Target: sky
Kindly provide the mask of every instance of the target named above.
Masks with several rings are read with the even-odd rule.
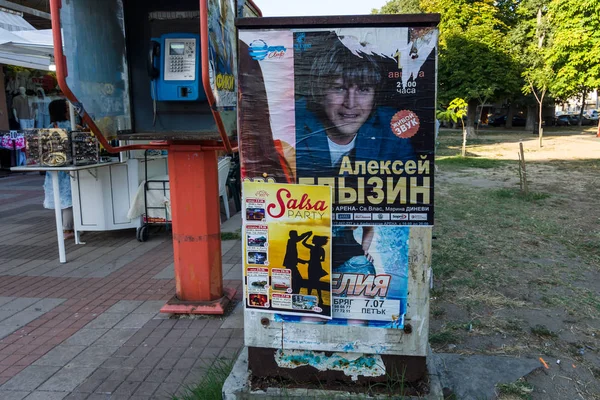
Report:
[[[261,10],[264,17],[275,16],[304,16],[327,15],[353,15],[370,14],[372,8],[379,8],[387,2],[386,0],[254,0],[254,2]]]

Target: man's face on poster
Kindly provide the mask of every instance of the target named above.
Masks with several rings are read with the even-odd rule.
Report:
[[[362,86],[354,84],[349,85],[340,77],[335,80],[326,90],[324,94],[323,107],[325,113],[329,120],[335,127],[338,134],[348,139],[353,138],[360,128],[370,116],[374,104],[375,94],[375,87],[366,85]]]

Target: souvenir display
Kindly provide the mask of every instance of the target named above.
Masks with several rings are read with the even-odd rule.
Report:
[[[72,163],[71,146],[71,141],[69,135],[65,129],[40,129],[38,132],[39,147],[40,151],[39,155],[40,165],[50,167],[59,167],[68,165]]]
[[[72,132],[71,136],[73,165],[82,165],[95,164],[100,162],[99,153],[99,146],[98,141],[94,135],[90,132]]]

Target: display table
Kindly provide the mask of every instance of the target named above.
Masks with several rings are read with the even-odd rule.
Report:
[[[128,219],[127,214],[138,186],[143,178],[143,160],[130,159],[125,162],[113,161],[96,164],[77,166],[55,167],[46,167],[38,165],[15,167],[10,169],[15,172],[25,172],[44,171],[51,174],[55,204],[60,204],[58,185],[58,172],[68,172],[71,178],[71,189],[73,204],[73,211],[75,242],[81,244],[79,233],[86,231],[105,231],[140,227],[140,218]],[[58,239],[59,259],[61,263],[66,263],[66,256],[62,225],[62,213],[59,208],[55,208],[56,230]],[[148,160],[150,169],[163,174],[167,173],[166,158]]]

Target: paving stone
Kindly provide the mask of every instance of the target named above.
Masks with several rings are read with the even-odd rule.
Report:
[[[107,394],[92,394],[87,397],[86,400],[107,400],[107,398],[110,399],[110,397],[107,397]],[[164,398],[163,400],[165,400]]]
[[[193,358],[182,358],[175,364],[174,368],[177,369],[184,369],[188,370],[191,369],[194,364],[196,360]]]
[[[82,393],[72,392],[74,393],[70,393],[64,400],[85,400],[88,398],[89,394],[87,393]]]
[[[50,366],[35,366],[31,365],[20,372],[0,387],[0,390],[27,391],[32,391],[39,387],[43,383],[57,372],[61,368]]]
[[[98,379],[94,378],[90,377],[86,378],[83,382],[74,389],[74,392],[88,393],[93,393],[104,381],[104,379]]]
[[[90,375],[94,372],[95,368],[91,367],[70,367],[68,365],[64,367],[39,387],[39,390],[56,391],[73,391],[78,386]]]
[[[67,339],[63,344],[70,345],[78,345],[89,346],[97,340],[107,332],[108,332],[108,329],[87,329],[85,328],[80,330]]]
[[[142,382],[139,386],[134,393],[135,396],[142,396],[140,397],[148,398],[152,395],[153,395],[156,390],[160,385],[160,383],[156,382]]]
[[[163,398],[168,398],[168,396],[173,396],[177,394],[180,390],[180,384],[178,383],[173,383],[167,382],[169,383],[164,383],[159,386],[156,391],[154,395],[156,397]]]
[[[11,302],[7,302],[0,306],[0,310],[12,310],[21,311],[43,299],[40,298],[30,298],[23,297],[19,298],[14,298]]]
[[[88,379],[94,379],[102,381],[106,380],[114,371],[113,369],[109,368],[99,367],[101,368],[96,369],[93,374],[88,377]]]
[[[22,391],[0,391],[0,398],[3,400],[21,400],[28,396],[30,392]]]
[[[125,381],[117,388],[113,394],[113,396],[118,397],[124,397],[128,398],[133,394],[140,384],[140,382],[126,381]]]
[[[109,394],[113,393],[122,382],[122,380],[105,380],[97,389],[96,387],[95,393],[100,393]]]
[[[23,326],[36,319],[66,300],[62,299],[43,299],[30,306],[23,310],[18,312],[2,321],[2,325],[11,326]],[[21,299],[17,299],[10,303],[11,304]]]
[[[151,301],[146,301],[137,308],[131,312],[134,313],[151,314],[156,315],[165,304],[165,301],[161,300],[149,300]]]
[[[84,327],[87,329],[108,329],[112,328],[124,318],[129,314],[125,313],[111,313],[105,312],[100,315],[93,320]]]
[[[173,369],[170,374],[166,377],[164,381],[166,382],[181,383],[187,375],[189,373],[189,369]]]
[[[60,392],[40,391],[34,391],[23,400],[61,400],[68,396],[70,392]]]
[[[137,329],[119,329],[115,328],[106,332],[101,338],[97,340],[94,344],[98,346],[120,346],[124,344],[128,339],[136,333]]]
[[[33,365],[48,366],[57,366],[62,367],[69,363],[73,358],[86,349],[86,346],[70,346],[62,344],[53,349],[49,352],[33,363]]]
[[[120,328],[124,329],[129,328],[135,328],[139,329],[143,327],[149,320],[151,320],[154,314],[142,313],[133,313],[128,315],[115,326],[115,328]]]
[[[145,381],[148,382],[157,382],[162,383],[165,379],[170,373],[171,371],[168,369],[164,369],[156,368],[146,377]]]
[[[86,349],[74,358],[68,365],[75,367],[93,367],[95,368],[99,366],[111,356],[119,347],[107,346],[91,346]]]
[[[152,370],[149,368],[145,368],[138,366],[137,368],[133,369],[133,371],[128,375],[126,379],[129,381],[140,382],[144,381],[147,376],[149,375]]]
[[[16,331],[21,327],[16,325],[12,326],[8,326],[0,325],[0,339],[1,339],[11,334]]]
[[[16,298],[14,297],[10,297],[0,296],[0,308],[1,310],[3,305],[8,303],[14,300]],[[4,264],[3,262],[2,264]]]
[[[142,301],[132,300],[121,300],[104,312],[109,313],[131,313],[143,303]]]

